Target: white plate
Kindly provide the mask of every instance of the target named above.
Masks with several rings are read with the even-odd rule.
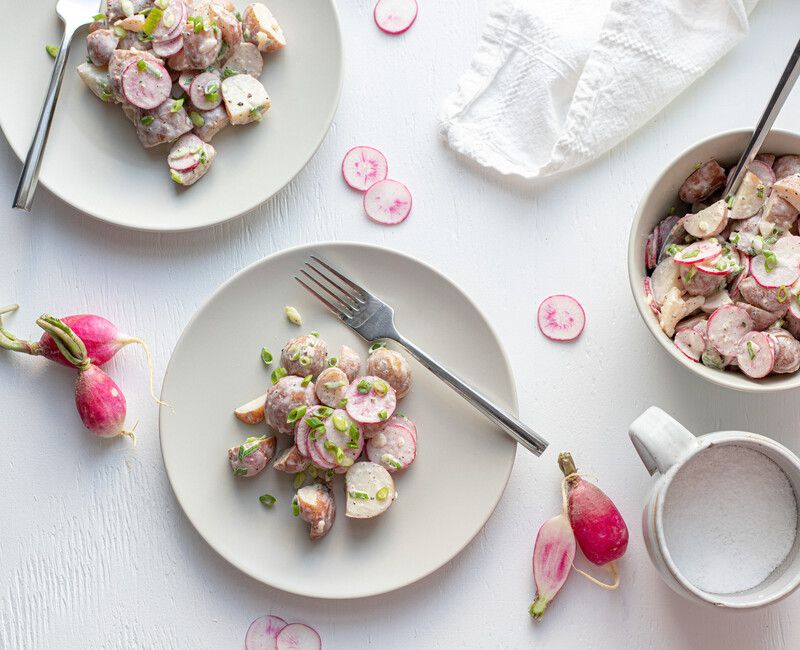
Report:
[[[276,357],[286,340],[300,333],[318,330],[334,352],[344,343],[366,354],[367,344],[334,318],[292,279],[312,251],[343,269],[395,307],[400,330],[449,367],[477,385],[502,404],[516,411],[515,387],[505,353],[485,317],[461,290],[432,268],[405,255],[369,245],[332,243],[299,247],[278,253],[244,269],[219,289],[192,319],[176,346],[165,377],[162,396],[174,409],[163,408],[160,415],[161,443],[166,468],[177,499],[201,536],[220,554],[251,577],[286,591],[319,598],[355,598],[388,592],[427,576],[456,555],[480,531],[501,497],[513,465],[516,444],[426,370],[413,361],[414,387],[397,409],[418,424],[418,458],[408,471],[397,476],[398,499],[384,515],[372,520],[353,521],[345,518],[342,477],[336,477],[337,518],[330,533],[315,544],[308,539],[308,524],[291,516],[292,477],[268,468],[252,479],[233,478],[225,452],[248,436],[266,433],[266,425],[248,426],[235,419],[231,410],[265,391],[271,371],[260,360],[260,349],[267,345]],[[289,324],[282,310],[287,303],[296,306],[304,318],[302,329]],[[274,508],[264,508],[257,498],[266,492],[278,497]],[[278,434],[279,449],[289,445],[290,437]]]
[[[288,43],[284,50],[266,57],[262,80],[272,99],[272,107],[260,124],[226,128],[212,141],[219,154],[207,176],[190,188],[180,189],[170,180],[166,163],[167,145],[148,150],[141,148],[134,129],[118,107],[101,103],[83,84],[74,69],[86,57],[85,29],[75,36],[41,171],[40,182],[64,201],[97,218],[127,227],[145,230],[174,231],[202,228],[231,219],[260,205],[287,184],[303,168],[320,145],[330,125],[338,103],[342,77],[342,47],[339,21],[333,0],[268,0],[267,4],[284,27]],[[4,3],[5,23],[23,29],[27,37],[0,39],[0,60],[6,61],[5,96],[0,105],[0,127],[18,157],[25,159],[50,78],[53,63],[43,46],[60,42],[61,24],[55,13],[55,0]],[[245,7],[246,0],[233,0],[238,7]]]

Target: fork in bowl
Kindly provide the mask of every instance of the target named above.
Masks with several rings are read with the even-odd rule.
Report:
[[[448,370],[412,342],[400,334],[394,323],[394,308],[315,255],[311,255],[300,273],[303,277],[294,276],[296,280],[340,320],[368,342],[389,338],[401,345],[424,366],[453,389],[526,449],[539,457],[548,446],[548,442],[511,414],[499,407],[483,394]]]
[[[98,0],[59,0],[56,6],[56,12],[64,24],[64,34],[55,61],[49,86],[32,142],[25,161],[14,199],[13,207],[29,211],[32,203],[38,181],[39,171],[55,109],[73,36],[78,29],[92,22],[98,8]]]

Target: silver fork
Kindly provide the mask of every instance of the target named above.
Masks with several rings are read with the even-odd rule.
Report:
[[[97,13],[98,0],[59,0],[55,11],[64,23],[64,33],[54,65],[49,86],[32,142],[27,155],[14,199],[13,207],[30,211],[38,180],[39,171],[62,81],[72,39],[76,31],[81,27],[92,22],[92,16]]]
[[[459,378],[398,332],[394,322],[394,311],[392,307],[315,255],[311,255],[310,259],[300,271],[303,278],[295,276],[295,280],[320,301],[330,311],[363,338],[370,342],[382,339],[390,339],[400,344],[424,366],[446,383],[525,448],[538,456],[547,448],[549,443],[515,417],[498,406],[479,391]]]

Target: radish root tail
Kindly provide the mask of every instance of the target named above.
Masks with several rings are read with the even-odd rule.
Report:
[[[136,436],[135,431],[138,425],[138,420],[134,425],[130,431],[126,430],[122,430],[119,435],[130,437],[132,441],[132,448],[136,449],[137,440]]]
[[[128,337],[119,341],[124,345],[133,344],[137,344],[141,345],[145,353],[149,376],[149,388],[152,399],[159,405],[172,408],[168,403],[158,398],[155,392],[154,367],[152,356],[149,348],[145,341],[141,339],[133,337]]]
[[[609,583],[603,582],[595,578],[594,577],[578,568],[573,563],[573,569],[578,573],[596,585],[607,590],[616,590],[620,584],[620,577],[614,560],[607,565],[610,569],[613,582]]]

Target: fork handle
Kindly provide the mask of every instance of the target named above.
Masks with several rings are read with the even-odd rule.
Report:
[[[13,207],[30,211],[37,184],[41,162],[59,93],[69,52],[69,48],[75,31],[74,27],[67,24],[54,65],[50,83],[31,145],[26,158],[14,199]]]
[[[526,449],[539,457],[548,446],[548,442],[515,417],[497,405],[490,399],[455,375],[437,362],[426,353],[410,341],[399,335],[394,339],[400,344],[425,367],[446,383],[465,399],[483,413],[486,417],[494,422]]]

